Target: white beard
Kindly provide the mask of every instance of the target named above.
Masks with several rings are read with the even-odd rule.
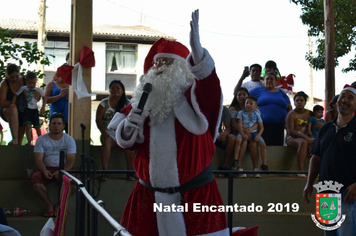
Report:
[[[148,71],[147,75],[144,75],[140,80],[140,84],[136,88],[132,101],[132,106],[136,108],[142,93],[143,86],[147,83],[152,83],[152,90],[148,97],[144,110],[148,110],[150,119],[151,119],[150,126],[152,126],[156,123],[162,123],[173,110],[173,107],[177,104],[178,95],[184,93],[192,84],[194,80],[194,76],[189,71],[185,60],[175,59],[173,63],[169,66],[153,67]]]

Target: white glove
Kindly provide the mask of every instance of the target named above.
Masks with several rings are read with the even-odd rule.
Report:
[[[121,132],[123,140],[136,139],[137,135],[142,136],[143,136],[143,126],[146,116],[142,114],[139,114],[143,111],[142,110],[137,108],[132,108],[125,121],[124,119],[123,127]]]
[[[193,61],[195,65],[202,61],[204,55],[204,51],[202,47],[200,42],[199,29],[198,20],[199,22],[199,10],[195,10],[192,14],[192,19],[190,23],[191,28],[190,35],[190,42],[191,50]]]

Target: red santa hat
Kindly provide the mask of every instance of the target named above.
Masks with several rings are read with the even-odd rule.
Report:
[[[350,85],[346,84],[343,88],[343,90],[341,91],[343,91],[347,90],[353,92],[356,96],[356,89],[354,88]]]
[[[147,56],[146,57],[144,65],[144,73],[146,74],[148,71],[153,65],[154,60],[159,57],[171,58],[178,59],[183,59],[185,60],[189,54],[190,53],[187,47],[180,43],[175,41],[167,40],[163,38],[162,38],[158,40],[152,45],[152,46]]]

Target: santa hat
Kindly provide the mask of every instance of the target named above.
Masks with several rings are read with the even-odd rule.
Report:
[[[57,74],[61,77],[64,82],[72,86],[73,91],[77,94],[78,99],[81,99],[83,97],[88,97],[96,95],[94,94],[89,94],[85,85],[82,74],[83,72],[83,67],[86,68],[90,68],[95,66],[95,62],[94,53],[91,49],[84,45],[80,54],[79,61],[74,66],[64,65],[63,65],[57,69]]]
[[[356,89],[354,88],[350,85],[346,84],[343,88],[343,90],[341,91],[343,91],[347,90],[353,92],[356,96]]]
[[[175,41],[167,40],[163,38],[157,40],[152,46],[147,56],[146,57],[144,65],[144,73],[146,74],[148,71],[153,65],[154,60],[159,57],[178,59],[182,59],[185,60],[189,54],[190,53],[187,47],[180,43]]]

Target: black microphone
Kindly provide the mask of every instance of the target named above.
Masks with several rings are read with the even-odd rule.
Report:
[[[143,88],[143,89],[140,100],[139,101],[137,108],[141,110],[141,112],[139,114],[140,116],[142,112],[146,102],[149,94],[152,90],[152,84],[150,83],[146,83]]]
[[[84,130],[86,129],[86,126],[82,123],[80,123],[80,127]]]

